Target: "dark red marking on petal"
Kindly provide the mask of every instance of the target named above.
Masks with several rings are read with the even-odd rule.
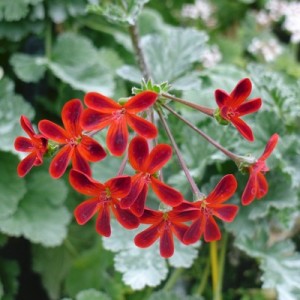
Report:
[[[241,116],[248,114],[253,113],[259,110],[262,104],[262,102],[260,98],[255,99],[251,100],[250,100],[240,105],[236,110],[236,111],[240,117]]]
[[[233,107],[238,107],[243,102],[244,102],[251,93],[252,88],[252,84],[249,78],[245,78],[241,80],[240,80],[230,95],[232,99],[231,98],[230,106]]]
[[[88,162],[81,154],[78,150],[77,147],[74,147],[72,158],[72,163],[73,169],[75,169],[84,173],[91,177],[92,174],[91,169]]]
[[[22,137],[17,137],[14,143],[14,146],[17,151],[28,152],[32,152],[34,150],[34,146],[32,140],[28,138]]]
[[[126,175],[122,176],[121,176],[113,178],[108,181],[104,184],[106,188],[108,188],[113,198],[121,198],[127,196],[130,191],[131,187],[131,177],[129,176],[124,176]]]
[[[219,205],[218,207],[214,207],[213,210],[213,214],[217,217],[226,222],[232,222],[236,216],[238,212],[239,208],[235,205],[228,204],[226,205]]]
[[[21,115],[20,120],[21,127],[22,127],[24,131],[28,134],[28,136],[32,138],[33,137],[35,133],[31,123],[29,120],[25,115]]]
[[[279,139],[279,135],[276,133],[272,135],[267,144],[263,153],[259,159],[260,160],[266,160],[270,155],[273,151],[277,144]]]
[[[248,181],[242,195],[242,204],[244,205],[248,205],[255,199],[257,191],[257,174],[255,173],[251,174],[250,175]]]
[[[138,137],[133,138],[130,143],[129,145],[128,154],[129,154],[128,159],[131,165],[135,170],[140,171],[145,171],[145,167],[144,169],[143,167],[147,158],[149,154],[149,149],[147,140],[145,138],[137,136]]]
[[[102,113],[91,109],[87,109],[83,111],[83,112],[80,119],[80,124],[83,129],[91,131],[92,130],[100,130],[108,126],[112,121],[112,114],[108,113]]]
[[[251,142],[255,141],[254,140],[254,138],[252,130],[242,119],[238,118],[231,118],[230,120],[232,123],[237,129],[244,138]]]
[[[143,231],[135,236],[134,241],[135,245],[141,248],[146,248],[150,246],[158,239],[160,235],[160,231],[161,223],[157,224],[155,224],[151,226],[147,229]]]
[[[122,108],[122,106],[112,99],[105,96],[99,93],[94,92],[90,92],[85,95],[84,102],[86,106],[94,110],[105,113],[111,113]]]
[[[136,198],[133,203],[130,207],[130,210],[138,217],[142,216],[144,212],[145,205],[148,192],[148,185],[146,184],[145,183],[142,189]]]
[[[137,113],[142,111],[154,104],[158,96],[158,94],[151,91],[145,91],[141,93],[140,93],[133,97],[127,102],[126,102],[124,106],[128,112],[133,113]]]
[[[83,111],[83,106],[82,102],[78,99],[74,99],[69,101],[63,106],[62,113],[62,120],[65,128],[69,135],[73,137],[76,137],[80,135],[82,131],[81,127],[79,123],[80,118],[81,114]]]
[[[106,157],[106,153],[102,146],[95,140],[88,136],[84,135],[83,135],[81,140],[77,147],[78,152],[88,161],[92,162],[96,162],[101,160],[105,158]]]
[[[24,177],[32,168],[33,167],[37,157],[35,153],[32,153],[27,156],[19,163],[17,168],[17,172],[20,177]]]
[[[256,195],[257,199],[260,199],[266,195],[268,191],[268,183],[264,175],[265,174],[263,174],[259,172],[257,175],[257,191]]]
[[[165,226],[165,227],[162,231],[160,238],[160,253],[162,257],[167,258],[171,257],[174,253],[174,240],[172,232],[169,227]]]
[[[196,219],[187,230],[184,235],[183,240],[184,243],[188,245],[188,244],[192,244],[197,242],[201,237],[203,233],[204,229],[205,221],[203,217],[199,217],[201,218]]]
[[[106,203],[102,204],[104,205],[99,206],[99,211],[98,216],[96,222],[96,229],[97,233],[103,236],[108,237],[111,235],[110,216],[110,205]]]
[[[215,96],[216,102],[220,109],[221,108],[224,106],[228,105],[230,102],[231,98],[229,94],[223,90],[219,89],[218,88],[215,92]]]
[[[150,153],[145,164],[145,169],[148,173],[152,174],[158,171],[169,161],[172,156],[172,147],[168,145],[164,144],[160,144],[156,146],[155,146]]]
[[[138,227],[140,222],[139,223],[139,218],[133,214],[130,210],[126,209],[121,209],[119,205],[118,204],[114,204],[112,207],[114,214],[118,222],[125,228],[130,230]]]
[[[39,122],[38,127],[40,131],[45,137],[54,141],[61,144],[65,144],[69,142],[68,141],[70,137],[66,131],[60,126],[50,121],[46,120],[43,120]]]
[[[96,214],[98,210],[98,206],[99,202],[97,198],[93,198],[83,202],[76,207],[74,211],[74,215],[78,224],[82,225],[86,223]]]
[[[216,222],[212,216],[210,217],[208,217],[205,224],[204,233],[204,239],[207,243],[208,242],[219,240],[221,239],[221,233],[219,228]]]

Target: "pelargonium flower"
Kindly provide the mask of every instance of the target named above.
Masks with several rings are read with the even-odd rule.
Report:
[[[250,174],[249,178],[244,191],[242,195],[242,205],[249,205],[255,198],[260,199],[266,195],[268,191],[268,183],[264,175],[265,172],[270,171],[266,164],[266,160],[271,154],[276,146],[278,142],[279,136],[278,134],[273,134],[269,140],[262,155],[258,159],[255,163],[249,166],[248,170]]]
[[[131,180],[130,176],[121,176],[113,178],[103,184],[96,181],[87,175],[79,171],[72,169],[70,172],[69,178],[71,186],[78,192],[92,197],[78,205],[75,210],[74,214],[78,224],[82,225],[88,222],[94,215],[98,213],[96,224],[96,231],[101,235],[107,237],[111,236],[110,215],[110,210],[111,210],[120,224],[127,229],[133,229],[138,227],[139,223],[139,219],[128,210],[126,209],[121,209],[119,203],[119,199],[125,196],[129,193],[131,186]]]
[[[143,213],[147,195],[148,193],[148,186],[150,185],[153,191],[161,201],[168,205],[173,206],[179,205],[183,200],[181,193],[162,182],[158,178],[158,171],[168,162],[172,155],[172,147],[166,144],[160,144],[155,146],[150,153],[147,140],[140,136],[133,138],[129,146],[128,155],[129,153],[129,161],[131,165],[136,172],[132,179],[132,188],[129,194],[121,200],[121,208],[130,208],[134,214],[140,217]]]
[[[83,133],[83,130],[79,122],[80,117],[83,111],[83,105],[79,99],[75,99],[67,102],[62,109],[62,120],[64,128],[50,121],[46,120],[40,121],[38,125],[39,129],[48,139],[52,140],[62,146],[62,147],[53,159],[50,165],[50,175],[54,178],[58,178],[63,175],[70,161],[72,161],[73,168],[81,171],[91,176],[91,170],[88,162],[96,162],[102,160],[106,155],[106,154],[102,146],[95,140]]]
[[[221,118],[232,123],[237,129],[244,138],[250,141],[254,141],[254,137],[251,129],[240,117],[257,111],[260,109],[262,102],[260,98],[257,98],[246,101],[251,92],[252,88],[251,82],[248,78],[244,78],[239,82],[230,94],[218,88],[215,92],[215,97],[218,107],[219,107],[216,113],[217,116],[219,114]]]
[[[35,133],[31,123],[26,116],[22,115],[20,119],[20,124],[24,131],[28,134],[29,138],[23,137],[17,137],[14,143],[14,146],[17,151],[26,152],[30,153],[18,164],[17,170],[19,177],[23,177],[30,171],[33,166],[37,166],[42,164],[43,160],[43,156],[47,150],[48,141],[43,135]]]
[[[85,97],[84,101],[88,109],[84,111],[81,122],[84,129],[89,130],[100,130],[108,126],[109,126],[106,141],[108,148],[113,155],[119,156],[123,154],[127,146],[128,140],[128,134],[129,136],[127,125],[138,134],[148,139],[156,138],[157,134],[157,129],[152,123],[138,116],[137,114],[145,110],[155,103],[158,96],[156,93],[149,91],[145,91],[133,97],[123,105],[122,105],[111,99],[101,94],[94,92],[87,93]]]
[[[143,224],[151,224],[151,226],[145,230],[141,232],[135,236],[134,241],[135,245],[141,248],[146,248],[150,246],[158,239],[160,244],[160,253],[162,257],[167,258],[171,257],[174,252],[174,240],[173,235],[175,235],[181,243],[188,244],[182,239],[188,227],[184,222],[188,222],[198,217],[198,210],[178,211],[180,210],[167,212],[157,211],[146,208],[143,214],[140,218],[140,222]]]
[[[188,211],[197,209],[199,213],[198,216],[187,230],[183,238],[183,242],[187,244],[196,243],[204,234],[204,240],[207,242],[218,240],[221,238],[221,232],[214,218],[214,216],[226,222],[232,222],[234,219],[238,211],[238,206],[231,204],[222,204],[226,201],[235,193],[237,186],[237,181],[233,175],[230,174],[223,177],[211,193],[205,198],[192,203],[186,201],[174,209],[176,211]]]

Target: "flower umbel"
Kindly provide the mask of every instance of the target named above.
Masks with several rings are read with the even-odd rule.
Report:
[[[255,198],[260,199],[266,195],[268,191],[268,183],[264,175],[265,172],[270,171],[266,164],[266,160],[271,154],[276,146],[278,142],[279,136],[278,134],[273,134],[269,140],[262,155],[258,159],[254,164],[250,165],[248,169],[250,175],[244,191],[242,195],[242,205],[248,205],[253,202]]]
[[[92,198],[86,200],[77,206],[74,212],[74,214],[78,224],[82,225],[86,223],[98,212],[96,223],[96,231],[101,235],[108,237],[111,235],[110,217],[110,210],[111,210],[120,224],[127,229],[133,229],[139,226],[139,219],[127,209],[121,209],[119,203],[119,199],[126,196],[129,192],[131,187],[131,180],[130,176],[121,176],[113,178],[103,184],[94,180],[87,175],[79,171],[72,169],[69,177],[70,183],[75,190],[85,195],[92,196]]]
[[[17,137],[15,141],[14,146],[17,151],[26,152],[30,152],[19,164],[17,168],[18,176],[23,177],[30,171],[33,166],[37,166],[42,164],[43,160],[43,156],[47,150],[48,140],[41,134],[37,134],[34,130],[31,123],[26,116],[22,115],[20,119],[20,123],[24,131],[28,134],[29,138],[23,137]]]
[[[88,108],[88,109],[84,111],[81,122],[84,129],[89,130],[100,130],[108,126],[109,126],[106,141],[108,148],[113,155],[119,156],[123,154],[127,146],[129,133],[128,132],[127,124],[138,134],[148,139],[156,138],[157,134],[157,129],[153,124],[137,115],[139,113],[145,110],[155,103],[158,96],[156,93],[149,91],[145,91],[133,97],[123,105],[122,105],[111,99],[101,94],[95,92],[87,93],[85,97],[84,101]]]
[[[250,141],[254,141],[253,133],[251,129],[240,117],[257,111],[260,109],[262,102],[260,98],[257,98],[246,101],[251,92],[252,88],[251,82],[248,78],[244,78],[239,82],[230,94],[222,90],[218,89],[215,92],[215,97],[218,107],[219,107],[214,115],[219,115],[223,119],[232,123],[237,129],[244,138]]]
[[[49,139],[54,141],[62,146],[62,147],[53,159],[50,165],[50,175],[54,178],[58,178],[63,175],[70,161],[72,161],[73,168],[81,171],[91,176],[91,171],[88,162],[96,162],[102,160],[106,155],[105,151],[99,143],[87,135],[83,134],[83,130],[79,123],[80,116],[83,110],[83,105],[79,99],[75,99],[67,102],[62,109],[62,119],[64,126],[64,128],[48,120],[43,120],[39,122],[39,130]]]

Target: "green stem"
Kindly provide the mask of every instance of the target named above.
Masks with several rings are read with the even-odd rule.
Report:
[[[202,275],[200,284],[195,294],[199,295],[203,295],[205,288],[207,285],[208,278],[210,271],[210,262],[211,261],[207,260],[206,265],[204,271]]]
[[[52,50],[52,23],[50,19],[51,18],[46,18],[48,19],[46,23],[45,43],[45,52],[46,56],[49,61],[51,60]]]
[[[217,241],[213,241],[211,242],[210,243],[210,259],[211,263],[212,279],[213,299],[214,300],[221,300],[221,296],[218,290],[218,288],[219,282],[218,284],[219,279],[218,260],[218,256]]]
[[[72,256],[76,258],[76,256],[77,258],[79,254],[76,249],[70,241],[70,240],[66,238],[64,241],[64,244],[66,248]]]
[[[172,95],[165,93],[163,93],[160,95],[164,97],[180,103],[195,109],[209,116],[213,117],[214,115],[214,109],[209,108],[199,105],[192,103],[181,98],[176,97]]]
[[[194,180],[191,175],[187,166],[186,165],[182,155],[173,136],[167,123],[160,109],[156,109],[159,116],[163,126],[169,138],[177,156],[179,162],[191,187],[192,190],[197,199],[205,197],[203,196],[205,195],[201,193],[198,188]]]
[[[163,288],[164,291],[168,291],[172,289],[172,288],[176,283],[178,279],[181,275],[183,271],[183,268],[178,268],[174,270],[169,278]]]
[[[222,294],[222,288],[223,284],[224,272],[225,261],[226,251],[228,239],[228,234],[229,233],[225,232],[222,237],[221,249],[219,263],[219,271],[218,288],[218,292],[221,296]]]

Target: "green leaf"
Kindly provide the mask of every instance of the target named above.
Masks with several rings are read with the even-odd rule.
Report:
[[[109,96],[113,94],[115,86],[113,79],[114,71],[106,62],[101,61],[97,50],[93,45],[90,40],[82,36],[70,32],[60,35],[55,46],[54,47],[51,60],[48,64],[48,66],[53,73],[64,82],[68,83],[75,89],[86,92],[93,91],[97,91]]]
[[[71,265],[71,257],[65,246],[65,245],[53,248],[45,248],[34,244],[32,248],[33,268],[34,271],[40,274],[43,284],[51,300],[52,299],[58,299],[61,294],[62,283]]]
[[[0,191],[1,189],[0,198],[0,224],[2,223],[2,219],[4,219],[10,216],[16,212],[18,205],[20,201],[26,193],[26,188],[24,180],[18,177],[16,170],[17,165],[19,161],[16,156],[9,153],[0,152],[1,159],[0,160],[0,168],[2,176],[0,178]]]
[[[18,279],[20,272],[19,266],[16,261],[9,260],[5,260],[1,258],[0,259],[0,297],[1,295],[1,282],[2,284],[2,289],[3,297],[0,298],[3,300],[12,300],[16,299],[16,295],[19,287],[19,283]]]
[[[65,206],[61,205],[62,198],[49,200],[48,195],[58,195],[60,192],[64,198],[66,195],[66,189],[65,184],[61,181],[56,181],[50,180],[41,172],[27,175],[26,179],[27,183],[27,192],[19,204],[18,208],[12,216],[1,219],[0,230],[8,235],[25,237],[34,243],[39,243],[45,246],[57,246],[61,244],[66,236],[67,232],[67,226],[70,220],[70,214]],[[37,185],[41,185],[40,187],[36,189]],[[44,179],[40,180],[40,175]],[[57,191],[53,194],[53,190]]]
[[[15,54],[11,57],[10,62],[13,67],[14,71],[18,77],[20,79],[25,82],[36,82],[40,80],[43,76],[45,72],[46,68],[46,61],[44,58],[40,57],[34,57],[29,55],[23,54]]]
[[[203,300],[203,297],[199,296],[189,296],[177,293],[178,292],[168,291],[157,291],[152,294],[148,300],[187,300]]]
[[[11,81],[6,78],[2,78],[0,81],[0,132],[1,138],[0,149],[6,151],[11,151],[17,153],[14,149],[14,141],[17,136],[22,136],[26,135],[22,129],[20,125],[20,117],[22,114],[27,116],[30,120],[34,117],[34,112],[32,108],[21,96],[14,94],[13,90],[14,86]]]
[[[76,299],[77,300],[109,300],[112,298],[107,295],[103,293],[93,289],[88,289],[90,290],[81,291],[81,292],[77,294]]]
[[[166,278],[168,271],[166,261],[160,257],[158,250],[157,243],[156,243],[154,248],[141,249],[135,246],[133,242],[133,238],[137,234],[137,230],[126,231],[125,229],[121,228],[117,222],[113,220],[112,223],[112,236],[109,238],[103,238],[103,248],[116,252],[114,268],[123,274],[122,278],[125,283],[135,290],[140,290],[147,286],[153,287],[159,285],[161,281]]]
[[[127,25],[135,25],[137,18],[141,11],[143,7],[149,0],[123,0],[119,5],[112,3],[109,1],[104,1],[99,5],[89,5],[88,7],[89,11],[98,14],[102,15],[109,21],[115,23],[119,23]]]

